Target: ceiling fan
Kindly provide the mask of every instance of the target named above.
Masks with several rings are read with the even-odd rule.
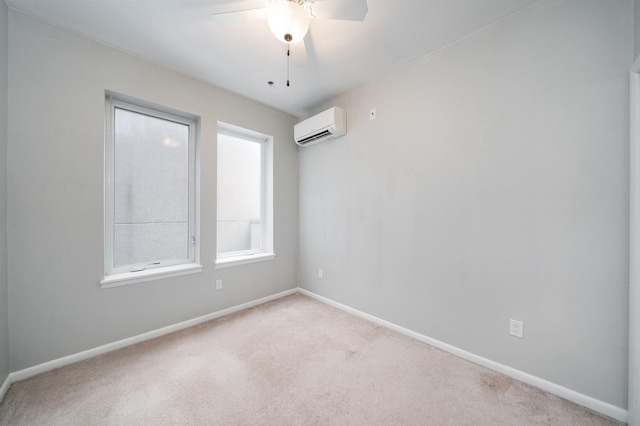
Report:
[[[224,11],[213,13],[213,20],[221,25],[229,25],[258,20],[267,19],[271,31],[278,40],[289,45],[287,56],[291,56],[295,65],[301,66],[307,64],[308,56],[304,42],[304,38],[308,31],[310,19],[327,19],[357,21],[363,21],[368,11],[367,0],[256,0],[247,5],[247,1],[238,0],[238,9],[228,8]]]

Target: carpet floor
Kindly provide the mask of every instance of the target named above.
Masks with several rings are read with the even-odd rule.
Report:
[[[0,406],[0,425],[615,425],[619,423],[587,409],[455,356],[302,295],[296,294],[263,305],[65,367],[13,384]]]

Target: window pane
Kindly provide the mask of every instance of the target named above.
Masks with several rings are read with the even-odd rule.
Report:
[[[189,259],[188,195],[189,191],[188,161],[189,149],[189,126],[171,121],[115,107],[114,150],[114,226],[114,266],[148,263],[170,259]]]
[[[217,214],[217,252],[221,253],[256,250],[261,249],[262,163],[262,143],[224,134],[218,134],[218,173],[217,196],[218,205]]]

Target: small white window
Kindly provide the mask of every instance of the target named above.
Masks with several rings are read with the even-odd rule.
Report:
[[[197,168],[196,118],[187,114],[181,115],[156,107],[129,102],[107,97],[105,157],[105,278],[102,282],[103,286],[122,285],[161,277],[181,275],[200,271],[198,247],[196,198]]]
[[[273,137],[228,124],[219,122],[217,144],[217,250],[216,267],[223,267],[275,258],[273,249],[272,164]]]

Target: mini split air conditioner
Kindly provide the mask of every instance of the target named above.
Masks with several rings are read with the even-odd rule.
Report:
[[[300,146],[308,146],[341,136],[346,134],[346,113],[341,107],[333,107],[299,123],[294,126],[294,134],[295,142]]]

